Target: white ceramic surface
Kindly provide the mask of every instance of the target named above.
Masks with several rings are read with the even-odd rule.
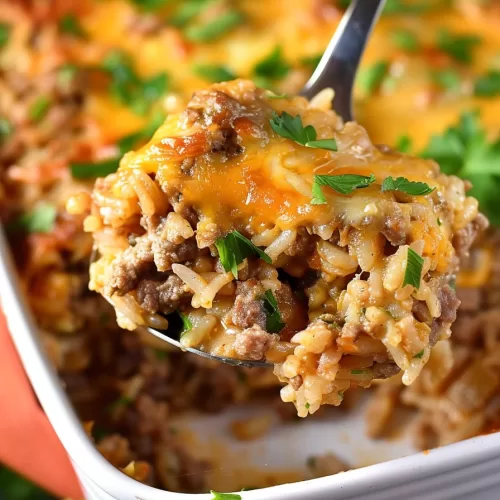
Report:
[[[221,417],[208,417],[184,419],[184,424],[197,435],[201,446],[209,446],[211,438],[230,444],[231,450],[226,463],[220,465],[228,470],[236,455],[245,455],[245,460],[272,468],[301,466],[308,455],[331,451],[355,466],[378,457],[389,461],[329,477],[241,493],[242,500],[297,500],[301,499],[322,500],[396,500],[426,499],[433,500],[460,499],[491,500],[500,498],[500,433],[483,436],[431,451],[400,458],[395,457],[412,453],[411,443],[404,439],[397,442],[371,442],[364,437],[361,408],[356,414],[347,413],[327,421],[280,427],[268,437],[245,445],[237,444],[228,437],[227,424],[236,415],[230,412]],[[96,450],[85,434],[62,388],[54,371],[45,357],[39,342],[34,322],[17,286],[15,274],[3,233],[0,228],[0,297],[13,339],[38,397],[51,422],[72,460],[89,500],[164,500],[187,499],[208,500],[210,495],[187,495],[162,491],[138,483],[111,466]],[[260,412],[265,410],[254,408],[250,412]]]

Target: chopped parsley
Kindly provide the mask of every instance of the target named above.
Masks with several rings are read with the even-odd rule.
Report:
[[[351,374],[355,375],[359,375],[368,374],[369,372],[369,370],[356,369],[352,369],[354,370],[351,370]]]
[[[192,323],[188,316],[184,314],[179,311],[177,311],[178,314],[182,322],[183,327],[181,332],[181,336],[190,331],[193,327]]]
[[[244,22],[245,18],[243,14],[236,10],[230,10],[221,15],[216,19],[206,24],[189,26],[183,31],[187,39],[193,42],[211,42],[225,35]]]
[[[139,8],[143,10],[149,11],[153,11],[157,10],[167,4],[172,0],[132,0],[135,5]]]
[[[459,90],[462,82],[462,78],[459,72],[453,69],[445,69],[441,70],[436,70],[431,73],[431,77],[434,83],[441,88],[447,91],[451,92],[455,92]]]
[[[238,265],[242,263],[244,259],[252,255],[257,256],[271,265],[272,261],[271,258],[263,251],[252,243],[252,242],[237,231],[233,231],[224,237],[218,238],[215,243],[215,245],[218,251],[220,260],[226,272],[232,272],[234,277],[238,279]]]
[[[266,330],[271,333],[276,333],[282,330],[285,324],[282,320],[280,312],[278,308],[277,301],[271,290],[267,290],[263,296],[265,315],[266,313]]]
[[[77,66],[71,63],[66,63],[58,68],[57,72],[57,76],[58,82],[62,87],[66,87],[71,84],[74,79],[78,73],[79,69]]]
[[[444,131],[441,135],[433,135],[421,156],[434,159],[440,166],[442,171],[448,175],[455,175],[471,181],[474,187],[468,193],[477,199],[483,211],[492,224],[500,225],[500,200],[498,194],[500,190],[500,137],[488,142],[487,133],[482,127],[477,113],[469,111],[462,114],[458,123]]]
[[[404,29],[398,29],[393,31],[391,37],[394,44],[400,49],[409,52],[416,52],[419,47],[419,42],[417,36],[412,32],[408,30]]]
[[[387,0],[386,4],[383,11],[383,15],[410,14],[419,14],[424,13],[432,9],[434,3],[427,0],[422,0],[418,2],[409,2],[406,0]]]
[[[407,263],[403,282],[403,286],[410,285],[417,289],[420,287],[421,276],[424,260],[422,257],[411,248],[408,248]]]
[[[237,78],[236,74],[232,70],[225,66],[219,65],[195,65],[193,68],[193,72],[199,77],[207,81],[216,83],[219,82],[228,81]]]
[[[438,32],[437,45],[439,49],[447,54],[455,60],[455,61],[463,63],[472,63],[473,51],[476,46],[481,43],[481,38],[475,35],[464,35],[454,34],[446,29],[442,29]]]
[[[11,29],[11,25],[3,22],[1,22],[0,25],[0,49],[7,45],[8,42],[10,37]]]
[[[424,353],[424,349],[420,351],[420,352],[413,356],[414,358],[418,358],[419,359],[423,357]]]
[[[494,97],[500,95],[500,70],[490,70],[486,75],[482,76],[476,80],[475,85],[474,92],[477,97]]]
[[[320,61],[323,56],[323,52],[319,54],[304,57],[300,60],[301,64],[305,66],[309,66],[311,69],[315,69],[318,65]]]
[[[113,402],[107,407],[107,411],[109,412],[113,412],[119,408],[123,408],[129,406],[133,401],[133,399],[127,396],[123,395],[124,396],[121,396]]]
[[[14,131],[13,127],[10,121],[6,118],[0,117],[0,143]]]
[[[79,22],[77,18],[74,14],[68,13],[61,18],[58,25],[61,33],[67,34],[76,37],[81,38],[85,38],[85,33]]]
[[[333,151],[337,151],[337,145],[335,139],[330,139],[316,140],[317,136],[315,128],[311,125],[304,127],[300,115],[293,117],[285,111],[279,116],[274,110],[270,123],[271,127],[278,135],[291,140],[305,147],[323,149]]]
[[[99,177],[103,177],[115,172],[118,170],[120,158],[111,158],[111,159],[98,162],[74,162],[70,164],[71,173],[73,178],[80,179],[89,179]]]
[[[118,50],[114,50],[107,55],[102,64],[103,69],[109,73],[111,77],[110,91],[117,101],[133,110],[135,113],[143,115],[148,112],[152,105],[156,101],[168,91],[169,83],[169,79],[167,73],[160,73],[144,79],[138,76],[133,67],[132,62],[128,55]]]
[[[412,141],[410,137],[406,135],[401,135],[398,139],[396,143],[395,148],[399,151],[403,153],[407,153],[411,150],[412,146]]]
[[[264,87],[269,87],[271,82],[274,80],[278,80],[284,78],[289,72],[291,68],[283,56],[283,52],[281,46],[276,46],[271,53],[255,65],[254,70],[253,68],[254,79],[259,86]]]
[[[48,97],[44,96],[40,96],[32,103],[29,112],[29,117],[31,121],[36,123],[42,120],[46,115],[51,105],[51,102]]]
[[[305,407],[308,411],[310,407],[310,404],[307,402],[306,401]]]
[[[378,61],[372,65],[364,68],[361,68],[358,74],[357,83],[359,87],[365,96],[369,96],[378,91],[389,70],[389,63],[386,61]]]
[[[440,218],[438,217],[436,221],[438,226],[441,226],[442,224],[442,222]]]
[[[210,492],[212,496],[212,500],[241,500],[241,495],[232,493],[222,493],[211,490],[210,491]]]
[[[168,21],[171,25],[181,28],[187,25],[191,21],[197,17],[209,4],[211,0],[187,0],[178,3],[179,5],[172,16]]]
[[[21,232],[28,233],[48,233],[52,231],[54,227],[57,215],[57,210],[55,206],[47,203],[42,203],[29,212],[23,214],[12,221],[6,226],[7,231],[11,233]]]
[[[391,175],[383,180],[381,189],[384,193],[384,191],[398,191],[403,192],[410,195],[417,196],[425,195],[429,194],[434,191],[435,188],[432,188],[427,184],[423,182],[417,182],[411,181],[403,177],[399,177],[394,179]]]
[[[353,174],[346,174],[342,175],[314,175],[313,179],[312,194],[313,195],[311,204],[325,204],[327,201],[322,191],[321,186],[327,186],[339,193],[344,195],[351,194],[354,190],[368,187],[376,181],[376,177],[372,174],[369,176],[365,176]]]

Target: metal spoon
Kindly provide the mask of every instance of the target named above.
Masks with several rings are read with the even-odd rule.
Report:
[[[354,0],[346,12],[316,69],[300,94],[310,99],[324,88],[331,87],[335,92],[333,106],[337,113],[346,121],[352,121],[352,92],[357,69],[369,35],[382,10],[385,0]],[[163,331],[148,327],[149,333],[181,349],[203,357],[235,366],[256,367],[269,367],[274,365],[265,361],[258,361],[242,360],[214,355],[195,348],[182,346],[178,339],[170,337],[168,331]],[[91,261],[96,260],[93,253]]]

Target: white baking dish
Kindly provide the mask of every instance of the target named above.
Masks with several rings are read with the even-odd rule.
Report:
[[[329,477],[240,493],[243,500],[355,499],[360,500],[422,499],[437,500],[474,498],[478,500],[500,499],[500,433],[479,437],[424,453],[415,453],[406,438],[395,442],[371,441],[364,437],[361,407],[356,413],[350,412],[329,421],[282,426],[269,436],[246,445],[243,453],[242,446],[230,441],[224,432],[231,413],[216,417],[195,418],[185,422],[195,433],[201,429],[199,446],[203,446],[203,436],[217,437],[231,448],[223,468],[235,463],[235,457],[245,455],[245,459],[261,467],[268,465],[272,470],[297,466],[304,463],[308,455],[331,451],[352,464],[359,465],[379,460],[388,461]],[[72,460],[88,500],[142,500],[209,499],[210,495],[189,495],[162,491],[142,484],[128,477],[109,464],[97,451],[84,432],[39,342],[34,321],[20,293],[14,268],[4,234],[0,228],[0,299],[16,346],[35,391],[54,428]],[[247,411],[266,411],[260,408]]]

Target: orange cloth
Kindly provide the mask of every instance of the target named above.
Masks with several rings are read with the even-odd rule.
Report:
[[[5,319],[0,311],[0,462],[15,470],[55,495],[77,499],[83,497],[80,486],[67,454],[37,400],[7,329]]]

